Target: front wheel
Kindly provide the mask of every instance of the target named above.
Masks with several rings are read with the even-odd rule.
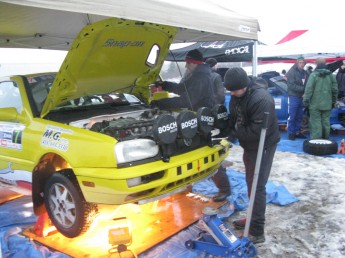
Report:
[[[48,179],[44,189],[44,196],[46,208],[49,216],[52,222],[58,231],[65,236],[71,238],[79,236],[87,231],[97,213],[97,205],[86,202],[75,177],[71,170],[66,170],[55,173]]]

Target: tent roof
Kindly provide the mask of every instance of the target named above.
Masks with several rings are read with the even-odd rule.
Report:
[[[198,42],[188,46],[181,48],[171,50],[168,54],[166,58],[167,61],[185,61],[185,57],[187,52],[193,49],[198,49],[202,54],[205,60],[206,59],[211,57],[214,58],[219,62],[243,62],[247,61],[251,62],[253,58],[253,50],[254,40],[239,40],[237,41],[226,41],[204,42]]]
[[[328,63],[337,60],[344,59],[345,55],[343,43],[345,39],[344,35],[328,28],[319,28],[317,29],[301,30],[289,32],[286,36],[275,45],[259,45],[257,55],[260,62],[264,61],[273,63],[273,61],[282,62],[289,62],[290,59],[293,63],[299,57],[304,57],[309,62],[313,62],[318,57],[325,57]]]
[[[0,47],[40,48],[62,50],[68,50],[69,45],[77,34],[85,25],[110,17],[115,17],[174,26],[180,29],[173,43],[186,42],[231,40],[248,39],[257,40],[259,25],[257,20],[234,12],[229,7],[230,3],[225,6],[221,5],[215,0],[190,0],[187,7],[185,0],[147,0],[143,1],[131,0],[103,0],[93,1],[71,0],[0,0]]]

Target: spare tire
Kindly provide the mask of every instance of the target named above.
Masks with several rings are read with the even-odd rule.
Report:
[[[336,154],[338,150],[338,146],[337,142],[329,140],[323,139],[314,139],[312,140],[305,140],[303,143],[303,151],[309,154],[315,155],[319,156]]]

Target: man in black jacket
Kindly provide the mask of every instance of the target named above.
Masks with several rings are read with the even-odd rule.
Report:
[[[207,107],[212,108],[215,104],[212,84],[211,77],[211,71],[209,65],[203,62],[203,57],[200,51],[195,49],[188,52],[185,59],[186,63],[187,75],[180,83],[175,83],[166,81],[162,82],[162,86],[163,90],[175,93],[180,97],[170,98],[154,101],[152,104],[159,107],[161,109],[166,109],[187,108],[193,111],[197,111],[201,107]]]
[[[336,75],[336,79],[338,84],[338,98],[342,98],[345,97],[345,64],[343,64],[339,69]]]
[[[266,205],[266,186],[270,173],[273,160],[277,145],[280,140],[280,134],[275,109],[275,104],[273,99],[267,90],[267,84],[265,80],[261,78],[254,78],[250,80],[245,72],[242,68],[237,67],[228,69],[225,75],[224,82],[225,87],[229,90],[232,96],[229,105],[230,115],[229,124],[229,128],[236,136],[240,145],[243,149],[243,160],[245,167],[246,180],[248,195],[251,196],[251,189],[254,175],[259,143],[265,111],[269,113],[268,126],[265,139],[261,165],[259,173],[252,215],[250,227],[250,232],[249,239],[254,243],[265,242],[264,230]],[[244,228],[246,221],[244,218],[233,222],[236,228]]]
[[[204,63],[202,53],[196,49],[195,49],[188,52],[185,57],[187,72],[187,76],[183,78],[180,83],[175,83],[164,81],[162,85],[163,90],[175,93],[180,95],[181,97],[164,99],[152,102],[151,105],[159,107],[161,109],[165,109],[188,108],[189,110],[196,111],[201,107],[205,107],[212,108],[216,103],[213,90],[213,83],[211,79],[211,70],[209,65]],[[216,202],[221,202],[226,200],[231,193],[231,191],[229,179],[226,173],[226,169],[222,164],[216,174],[212,177],[213,181],[219,190],[218,194],[212,199]]]
[[[210,65],[211,71],[211,77],[213,84],[214,95],[216,104],[224,104],[225,98],[225,88],[224,88],[222,79],[221,75],[217,73],[217,67],[218,63],[216,59],[214,58],[210,58],[206,59],[205,63]]]

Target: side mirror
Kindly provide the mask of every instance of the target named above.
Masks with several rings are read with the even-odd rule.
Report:
[[[9,121],[18,120],[19,116],[19,114],[16,109],[17,108],[0,108],[0,120],[5,121]]]

